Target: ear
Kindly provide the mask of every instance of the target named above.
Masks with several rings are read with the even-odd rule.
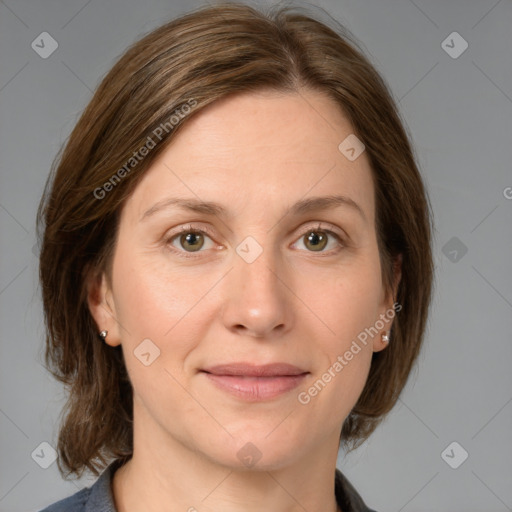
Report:
[[[385,325],[378,333],[374,338],[373,343],[373,351],[377,352],[382,350],[388,346],[388,342],[383,341],[382,336],[384,334],[390,335],[391,328],[393,323],[395,314],[394,311],[398,311],[401,309],[401,305],[394,306],[399,284],[402,276],[402,264],[403,258],[401,253],[394,258],[392,263],[393,267],[393,274],[392,278],[391,289],[382,291],[384,297],[381,306],[379,319]]]
[[[97,326],[98,335],[103,330],[109,331],[104,342],[111,346],[117,346],[121,344],[119,329],[113,296],[107,277],[104,272],[100,274],[92,270],[88,275],[87,280],[87,301],[90,312]]]

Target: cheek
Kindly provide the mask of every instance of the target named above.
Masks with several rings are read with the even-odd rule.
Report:
[[[331,328],[335,332],[334,336],[321,337],[319,351],[323,352],[322,360],[316,372],[299,398],[300,404],[307,404],[309,415],[328,418],[327,422],[334,428],[338,427],[348,415],[358,400],[364,388],[370,369],[373,351],[372,337],[367,335],[366,330],[374,324],[377,311],[377,302],[375,298],[375,289],[359,280],[357,288],[353,293],[347,293],[349,289],[346,280],[336,289],[337,305],[333,306],[331,301],[325,306],[332,308],[329,315]]]
[[[373,339],[376,334],[374,327],[378,318],[382,291],[381,284],[380,268],[373,257],[369,264],[351,268],[348,272],[341,274],[335,281],[333,294],[337,300],[326,300],[325,310],[330,309],[330,313],[332,329],[336,334],[328,349],[330,363],[337,361],[336,367],[330,370],[343,377],[337,380],[343,383],[341,393],[350,393],[362,390],[369,370],[373,349]]]
[[[131,258],[125,257],[119,257],[113,276],[116,281],[116,311],[120,322],[125,321],[126,329],[131,335],[143,336],[147,337],[151,335],[160,340],[167,338],[177,322],[182,319],[204,293],[203,289],[207,284],[203,285],[204,277],[197,279],[177,269],[169,271],[162,263],[162,259],[142,254]]]
[[[363,332],[374,325],[379,316],[383,293],[378,253],[375,251],[356,265],[341,269],[333,284],[332,297],[325,297],[325,310],[329,311],[332,319],[332,329],[336,332],[336,336],[341,342],[342,348],[355,339]],[[331,300],[334,295],[335,300]]]
[[[313,304],[311,309],[318,312],[323,323],[329,327],[328,331],[321,326],[322,336],[310,334],[317,342],[317,353],[322,354],[315,373],[299,399],[301,404],[306,404],[320,416],[327,415],[334,426],[345,418],[357,401],[365,385],[370,367],[373,351],[373,339],[376,333],[371,329],[379,317],[379,311],[382,295],[382,287],[377,250],[365,257],[342,266],[338,270],[334,279],[327,279],[320,281],[315,293],[308,296],[308,303]],[[308,327],[312,329],[313,321]],[[314,325],[319,325],[317,320]]]
[[[122,256],[116,261],[114,271],[116,315],[121,328],[120,333],[127,368],[133,382],[140,389],[149,385],[145,377],[150,373],[158,389],[163,389],[173,378],[162,370],[166,369],[179,380],[182,378],[183,364],[189,354],[200,342],[204,334],[204,330],[211,319],[208,312],[203,312],[205,301],[201,299],[214,285],[218,277],[185,271],[179,268],[166,267],[164,259],[143,253],[138,256]],[[147,347],[150,353],[154,352],[157,356],[148,368],[143,365],[136,355],[148,352],[141,347]],[[134,253],[133,249],[124,251],[125,255]]]
[[[197,292],[192,291],[172,276],[166,276],[161,267],[155,264],[151,258],[122,256],[123,252],[119,251],[120,256],[115,262],[114,273],[116,314],[119,325],[124,358],[134,393],[146,406],[160,407],[159,412],[155,409],[154,414],[171,414],[174,400],[162,401],[162,396],[175,395],[175,401],[183,401],[185,409],[188,403],[186,394],[175,383],[182,380],[180,362],[190,350],[190,337],[183,330],[187,313],[191,309],[193,297],[197,303]],[[123,253],[133,255],[133,249]]]

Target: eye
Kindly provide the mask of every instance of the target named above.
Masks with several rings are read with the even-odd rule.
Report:
[[[208,249],[213,247],[213,242],[208,235],[209,231],[204,229],[194,228],[190,226],[184,226],[179,229],[178,233],[175,233],[165,240],[167,244],[169,244],[178,250],[178,252],[192,253],[197,252],[204,248]],[[211,241],[210,247],[205,243],[207,239]]]
[[[189,225],[180,227],[178,232],[171,235],[165,240],[165,243],[172,246],[174,251],[185,257],[194,257],[193,253],[199,252],[203,249],[210,249],[216,246],[210,236],[214,236],[208,229],[196,228]],[[343,241],[342,236],[337,234],[333,229],[326,229],[319,224],[306,230],[295,244],[302,242],[309,252],[327,253],[336,252],[343,246]],[[325,251],[324,249],[328,246],[331,239],[335,241],[333,249]],[[209,247],[207,242],[209,239],[210,242]]]
[[[307,229],[303,234],[297,243],[301,241],[308,250],[308,252],[331,252],[330,250],[324,251],[324,249],[328,246],[330,239],[334,239],[336,241],[334,249],[336,253],[336,247],[341,248],[343,245],[341,236],[329,229],[322,228],[321,223],[318,226]]]

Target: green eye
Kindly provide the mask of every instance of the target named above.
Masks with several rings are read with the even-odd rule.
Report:
[[[178,232],[173,234],[166,240],[166,244],[170,244],[175,252],[177,252],[184,257],[193,257],[192,254],[202,252],[202,249],[207,249],[211,248],[215,245],[212,239],[213,235],[204,229],[187,226],[183,226]],[[311,228],[304,232],[295,244],[302,242],[308,252],[325,253],[329,253],[343,246],[343,241],[341,236],[331,230],[323,229],[320,226]],[[329,245],[331,239],[335,242],[334,247],[330,250],[325,250]],[[210,247],[206,244],[210,241]]]
[[[182,248],[186,248],[188,244],[188,246],[191,250],[191,252],[197,252],[203,247],[204,243],[204,237],[202,233],[196,232],[191,232],[189,233],[179,235],[179,242]]]
[[[315,251],[322,251],[327,244],[328,240],[328,236],[326,236],[325,232],[319,231],[311,231],[303,237],[306,241],[305,245],[311,244],[312,250]]]

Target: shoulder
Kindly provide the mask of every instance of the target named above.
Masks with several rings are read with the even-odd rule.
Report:
[[[119,466],[119,461],[115,461],[106,468],[93,485],[86,487],[72,495],[56,502],[43,509],[39,512],[117,512],[115,508],[111,484],[112,475]]]
[[[91,487],[87,487],[68,497],[60,500],[50,505],[44,509],[39,512],[85,512],[86,508],[85,508],[91,492]]]
[[[343,511],[352,512],[376,512],[375,510],[368,507],[365,503],[360,495],[353,485],[349,481],[345,475],[337,468],[335,478],[335,491],[338,504]]]

